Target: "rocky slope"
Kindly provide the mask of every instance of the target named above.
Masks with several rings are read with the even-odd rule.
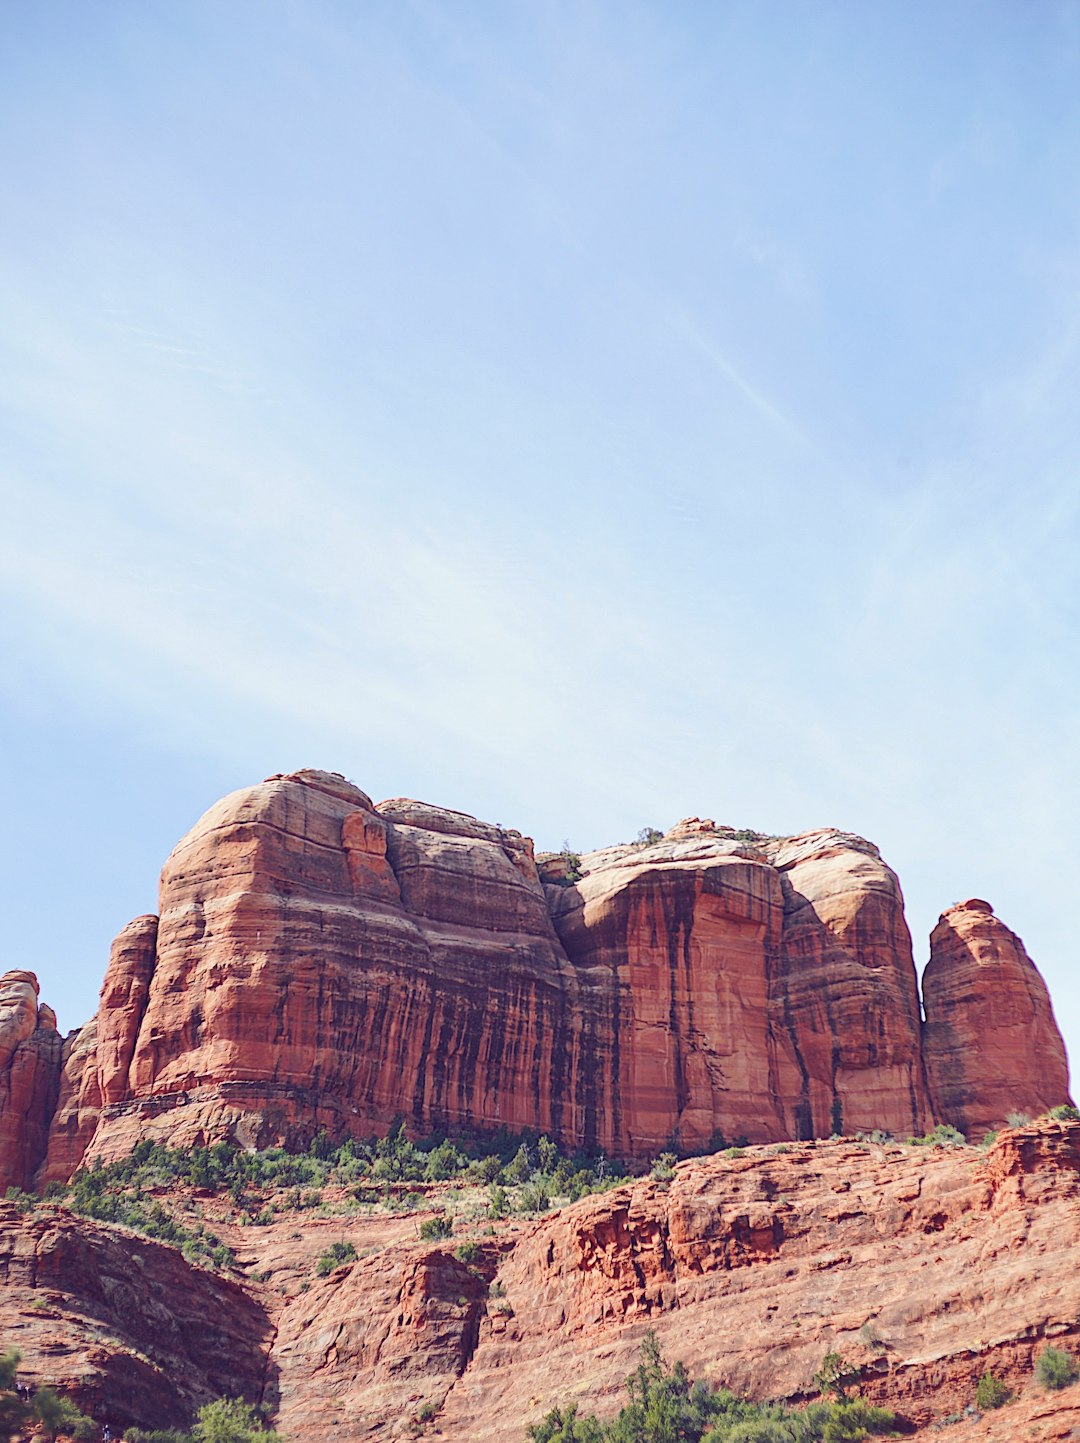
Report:
[[[230,1135],[245,1144],[307,1141],[319,1126],[336,1136],[377,1133],[402,1114],[413,1130],[535,1129],[572,1146],[646,1159],[666,1147],[705,1150],[722,1135],[758,1142],[882,1129],[904,1137],[955,1117],[977,1134],[1014,1110],[1033,1112],[1068,1098],[1065,1058],[1044,985],[1017,939],[979,902],[952,909],[935,932],[924,1023],[899,883],[870,842],[828,828],[793,838],[765,838],[693,818],[651,844],[612,847],[583,858],[576,881],[562,856],[535,861],[531,842],[516,832],[413,800],[373,801],[341,776],[306,770],[233,793],[208,811],[173,851],[161,875],[159,916],[135,919],[115,941],[96,1019],[61,1044],[29,973],[8,973],[0,1030],[0,1182],[23,1185],[67,1178],[80,1161],[121,1156],[145,1135],[180,1144]]]
[[[623,1402],[622,1385],[646,1328],[655,1328],[668,1358],[682,1358],[694,1373],[756,1397],[806,1398],[824,1352],[836,1348],[861,1371],[860,1390],[895,1409],[911,1428],[928,1429],[971,1404],[976,1378],[989,1369],[1019,1391],[1019,1401],[957,1433],[965,1439],[1068,1438],[1080,1423],[1080,1386],[1051,1396],[1032,1380],[1032,1356],[1048,1341],[1076,1352],[1080,1346],[1080,1279],[1074,1256],[1080,1229],[1080,1123],[1044,1123],[1003,1134],[989,1150],[829,1142],[764,1147],[682,1163],[668,1184],[646,1177],[539,1219],[489,1225],[460,1194],[454,1239],[438,1245],[417,1238],[418,1218],[353,1208],[330,1218],[284,1213],[259,1226],[214,1225],[237,1254],[237,1266],[222,1278],[187,1266],[176,1251],[44,1204],[25,1217],[0,1204],[0,1338],[21,1348],[27,1381],[61,1383],[112,1425],[169,1423],[226,1387],[272,1404],[285,1437],[316,1442],[432,1436],[458,1443],[523,1443],[525,1428],[557,1400],[611,1415]],[[320,1278],[314,1260],[330,1241],[352,1241],[359,1258]],[[432,1185],[418,1205],[452,1204],[445,1185]],[[479,1254],[467,1265],[452,1250],[471,1238]],[[217,1206],[205,1197],[171,1199],[175,1205]]]

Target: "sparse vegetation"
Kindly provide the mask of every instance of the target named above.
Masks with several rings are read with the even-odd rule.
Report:
[[[453,1229],[452,1219],[440,1214],[424,1220],[419,1227],[419,1235],[421,1239],[432,1241],[445,1239],[451,1236]]]
[[[234,1266],[233,1254],[201,1219],[203,1199],[213,1198],[235,1211],[241,1224],[263,1227],[292,1212],[317,1211],[324,1215],[380,1206],[393,1213],[431,1207],[425,1186],[442,1181],[489,1189],[488,1217],[507,1217],[515,1212],[533,1214],[614,1186],[626,1176],[622,1167],[607,1160],[567,1156],[548,1138],[500,1132],[468,1141],[439,1136],[414,1143],[399,1122],[383,1138],[335,1144],[320,1130],[306,1152],[289,1152],[279,1146],[251,1152],[227,1142],[208,1147],[170,1148],[148,1141],[140,1142],[126,1159],[78,1171],[69,1185],[51,1185],[45,1198],[11,1188],[6,1199],[24,1212],[49,1202],[106,1223],[118,1224],[180,1249],[188,1262],[213,1269]],[[448,1208],[460,1204],[460,1194],[452,1190],[441,1195]]]
[[[1061,1104],[1050,1109],[1046,1115],[1049,1119],[1060,1121],[1080,1121],[1080,1109],[1069,1104]]]
[[[1036,1358],[1035,1371],[1039,1382],[1049,1390],[1059,1390],[1074,1383],[1080,1375],[1080,1365],[1072,1354],[1062,1349],[1047,1345]]]
[[[282,1443],[280,1435],[266,1427],[261,1410],[240,1399],[226,1399],[222,1398],[203,1406],[199,1411],[191,1431],[127,1429],[124,1435],[125,1443]]]
[[[983,1411],[997,1410],[1012,1399],[1012,1392],[1004,1382],[988,1371],[980,1377],[976,1386],[975,1401],[978,1408]]]
[[[1032,1120],[1029,1114],[1023,1111],[1010,1111],[1006,1116],[1006,1125],[1010,1128],[1021,1128],[1030,1124]]]
[[[357,1252],[355,1247],[351,1242],[343,1241],[338,1241],[331,1244],[318,1258],[316,1266],[317,1274],[321,1277],[326,1276],[339,1267],[357,1260]]]
[[[627,1379],[629,1402],[614,1419],[604,1425],[593,1415],[580,1415],[577,1405],[552,1408],[541,1422],[528,1428],[529,1443],[792,1443],[848,1443],[893,1431],[895,1416],[858,1398],[836,1398],[797,1410],[778,1403],[752,1403],[724,1389],[715,1390],[703,1381],[693,1382],[681,1362],[669,1367],[662,1356],[654,1333],[648,1333],[642,1343],[640,1363]]]
[[[859,1370],[848,1365],[838,1351],[829,1351],[825,1356],[819,1371],[814,1375],[813,1384],[823,1396],[833,1395],[839,1401],[846,1399],[848,1389],[858,1380]]]
[[[667,1182],[674,1178],[677,1158],[674,1152],[665,1152],[656,1158],[651,1165],[650,1174],[653,1179],[662,1182]]]
[[[928,1133],[920,1137],[914,1137],[909,1140],[913,1145],[933,1147],[959,1147],[966,1146],[966,1138],[962,1131],[953,1125],[946,1123],[940,1123]]]
[[[649,826],[639,830],[636,840],[637,845],[642,848],[648,847],[656,844],[663,840],[664,834],[660,829]]]

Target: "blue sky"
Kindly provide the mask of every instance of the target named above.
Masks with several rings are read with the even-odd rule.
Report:
[[[313,764],[344,771],[377,797],[413,794],[585,849],[696,814],[779,833],[830,822],[872,837],[902,876],[919,963],[938,912],[963,896],[987,896],[1043,969],[1074,1056],[1080,1047],[1080,999],[1072,900],[1080,794],[1077,618],[1080,583],[1080,7],[1073,3],[489,4],[9,0],[0,19],[4,224],[0,231],[0,724],[3,741],[3,965],[34,967],[66,1027],[93,1011],[110,938],[131,915],[153,908],[157,873],[172,843],[218,795],[275,771]]]

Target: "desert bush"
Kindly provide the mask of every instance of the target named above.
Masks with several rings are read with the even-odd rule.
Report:
[[[1012,1394],[1007,1385],[988,1371],[980,1377],[976,1386],[975,1401],[978,1408],[983,1411],[990,1411],[1001,1407],[1011,1400]]]
[[[550,1197],[542,1179],[524,1184],[520,1189],[517,1198],[517,1207],[519,1212],[526,1215],[547,1211],[550,1205]]]
[[[1023,1111],[1015,1110],[1017,1111],[1010,1111],[1006,1116],[1006,1125],[1010,1128],[1021,1128],[1030,1124],[1032,1120],[1029,1114]]]
[[[1066,1121],[1080,1121],[1080,1109],[1068,1104],[1061,1104],[1050,1109],[1046,1115],[1053,1120]]]
[[[419,1226],[419,1238],[430,1241],[445,1239],[451,1236],[453,1229],[453,1224],[451,1219],[442,1214],[425,1219]]]
[[[616,1417],[604,1425],[592,1415],[582,1416],[576,1406],[554,1408],[526,1434],[531,1443],[799,1443],[851,1443],[892,1431],[896,1423],[895,1416],[858,1398],[826,1400],[796,1411],[780,1403],[752,1403],[724,1389],[714,1390],[703,1382],[693,1382],[680,1362],[670,1366],[664,1360],[652,1332],[643,1341],[639,1365],[627,1379],[629,1402]]]
[[[266,1428],[258,1410],[241,1399],[226,1399],[222,1398],[203,1406],[199,1411],[192,1433],[193,1443],[281,1443],[280,1436],[275,1432]]]
[[[355,1247],[351,1242],[338,1241],[333,1243],[318,1257],[316,1267],[317,1274],[321,1277],[326,1276],[340,1266],[357,1260],[357,1253]]]
[[[911,1138],[915,1145],[935,1147],[966,1146],[965,1134],[952,1124],[940,1123],[933,1130],[921,1137]]]
[[[1080,1368],[1075,1357],[1067,1351],[1051,1346],[1046,1346],[1036,1359],[1035,1369],[1037,1378],[1042,1385],[1051,1390],[1059,1390],[1075,1382],[1080,1373]]]

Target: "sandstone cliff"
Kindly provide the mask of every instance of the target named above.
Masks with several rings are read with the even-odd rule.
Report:
[[[316,1130],[368,1136],[403,1115],[413,1131],[531,1129],[573,1146],[644,1159],[669,1146],[692,1152],[741,1135],[755,1142],[879,1129],[904,1137],[956,1119],[978,1134],[1016,1108],[1034,1113],[1068,1098],[1064,1055],[1044,986],[1017,940],[987,911],[954,909],[937,929],[926,985],[925,1028],[899,882],[870,842],[828,828],[792,838],[761,837],[693,818],[652,843],[611,847],[584,857],[576,881],[561,856],[536,862],[529,839],[457,812],[402,799],[380,803],[335,774],[302,770],[234,793],[210,809],[172,852],[161,875],[159,917],[136,918],[115,941],[96,1019],[61,1045],[29,973],[7,974],[12,1001],[0,1029],[0,1181],[64,1180],[82,1159],[118,1157],[145,1135],[179,1144],[231,1136],[245,1144],[306,1143]]]

